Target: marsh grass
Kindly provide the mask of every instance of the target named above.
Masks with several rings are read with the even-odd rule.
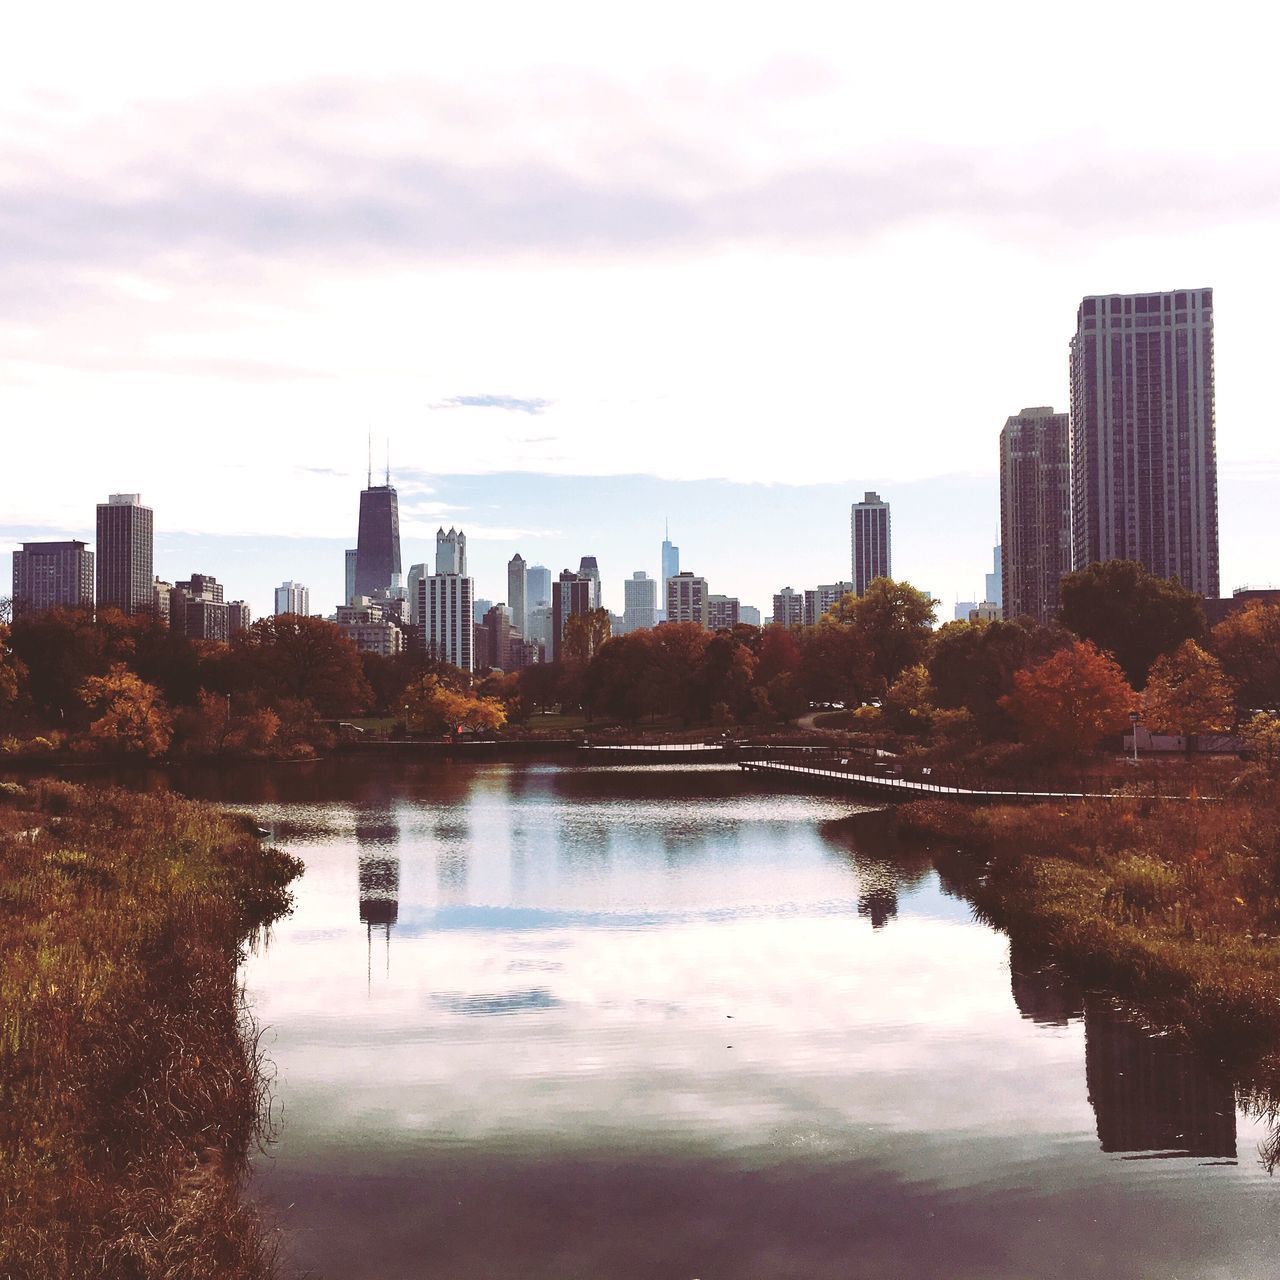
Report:
[[[240,821],[171,794],[143,795],[46,781],[0,794],[0,1276],[61,1278],[264,1277],[274,1273],[272,1238],[240,1196],[249,1154],[264,1132],[267,1082],[259,1044],[237,981],[237,966],[249,933],[289,908],[288,885],[300,868],[295,858],[261,846]]]

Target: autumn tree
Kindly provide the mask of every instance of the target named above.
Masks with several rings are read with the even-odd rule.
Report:
[[[337,626],[320,618],[288,614],[260,619],[233,637],[230,653],[235,692],[260,692],[269,698],[286,698],[310,701],[323,716],[336,717],[356,714],[370,707],[375,697],[363,672],[359,651]]]
[[[92,714],[96,715],[89,726],[90,739],[105,748],[154,757],[167,751],[172,735],[172,719],[155,687],[144,682],[122,664],[114,664],[105,675],[87,678],[81,689],[81,698]]]
[[[1206,626],[1201,598],[1174,580],[1155,577],[1136,561],[1110,560],[1067,575],[1062,579],[1060,622],[1071,632],[1114,656],[1133,687],[1141,687],[1156,657],[1176,649],[1186,639],[1203,640]]]
[[[1123,731],[1137,698],[1118,664],[1089,641],[1081,640],[1059,650],[1035,666],[1018,672],[1014,677],[1012,692],[1000,701],[1018,727],[1023,740],[1074,755],[1090,751],[1104,734]]]
[[[109,666],[105,645],[105,633],[96,626],[91,610],[53,608],[19,618],[11,627],[9,645],[14,658],[26,668],[26,678],[23,682],[24,700],[38,719],[57,724],[83,726],[86,722],[86,708],[81,694],[88,677],[105,674]]]
[[[852,626],[860,633],[870,652],[872,674],[886,687],[905,669],[922,661],[930,644],[936,604],[927,593],[921,592],[907,583],[878,577],[872,581],[861,596],[847,595],[830,610],[828,616],[833,624]]]
[[[25,667],[13,652],[10,642],[10,627],[5,623],[0,621],[0,724],[2,724],[17,703],[21,681],[25,676]]]
[[[582,614],[572,614],[565,620],[564,633],[560,655],[561,662],[576,662],[586,665],[611,636],[611,625],[608,611],[597,607]]]
[[[1255,600],[1242,610],[1230,614],[1212,630],[1211,647],[1220,660],[1224,671],[1237,687],[1241,705],[1245,707],[1280,709],[1280,604],[1268,604]]]
[[[806,628],[800,639],[803,688],[808,700],[816,702],[842,702],[849,706],[856,706],[875,692],[873,671],[874,655],[864,632],[856,626],[838,623],[828,612],[815,627]]]
[[[506,724],[506,712],[497,698],[475,696],[450,688],[435,674],[427,674],[412,682],[403,693],[408,711],[408,727],[410,731],[425,732],[496,730]]]
[[[586,673],[586,702],[592,709],[627,724],[635,724],[644,716],[653,712],[657,693],[655,674],[655,655],[652,630],[640,630],[621,636],[612,638],[597,652]]]
[[[1230,727],[1233,718],[1235,691],[1218,661],[1192,640],[1186,640],[1173,653],[1160,656],[1153,664],[1142,700],[1144,720],[1155,730],[1186,735],[1188,751],[1193,749],[1195,735],[1222,732]]]

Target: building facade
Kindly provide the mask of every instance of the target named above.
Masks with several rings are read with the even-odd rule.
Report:
[[[507,598],[511,616],[511,625],[523,636],[527,635],[527,564],[521,555],[517,552],[508,563],[507,570],[508,589]]]
[[[985,575],[984,599],[1003,606],[1003,598],[1002,544],[993,547],[993,570]]]
[[[866,491],[862,502],[853,504],[851,508],[851,576],[854,593],[860,596],[864,594],[870,582],[879,577],[892,578],[890,506],[873,491]]]
[[[188,638],[226,643],[229,638],[229,613],[222,584],[210,575],[193,574],[189,580],[176,582],[170,592],[170,629]]]
[[[526,580],[526,613],[538,606],[550,608],[552,595],[552,575],[547,567],[540,565],[532,565],[528,568]]]
[[[1032,407],[1008,418],[1000,434],[1000,462],[1002,586],[1006,617],[1028,616],[1045,626],[1056,618],[1060,602],[1060,581],[1072,565],[1070,424],[1068,414],[1054,412],[1051,407]]]
[[[94,604],[95,556],[83,541],[25,542],[12,555],[12,608],[15,621],[55,607],[92,610]]]
[[[631,578],[624,580],[624,597],[623,630],[627,633],[657,626],[658,616],[657,582],[642,571],[635,571]]]
[[[1198,289],[1158,293],[1085,297],[1081,303],[1070,354],[1073,560],[1076,569],[1112,559],[1135,559],[1156,576],[1175,579],[1202,596],[1218,597],[1219,569],[1212,290]]]
[[[760,627],[762,622],[760,610],[754,606],[740,605],[739,610],[739,617],[740,623],[757,627]]]
[[[275,589],[274,615],[279,616],[284,614],[309,615],[309,590],[305,585],[287,580]]]
[[[169,626],[171,618],[171,596],[174,584],[156,577],[153,584],[153,613],[164,625]]]
[[[356,573],[357,553],[356,549],[347,549],[345,553],[344,604],[353,604],[357,596],[356,587]]]
[[[390,485],[389,474],[385,485],[367,487],[360,495],[358,531],[352,598],[363,596],[373,598],[379,590],[385,592],[401,585],[401,551],[399,531],[397,490]]]
[[[708,612],[708,625],[711,630],[731,629],[740,623],[740,601],[736,598],[714,594],[709,597]]]
[[[805,589],[803,615],[805,625],[816,625],[823,615],[836,605],[845,595],[854,591],[854,584],[850,582],[840,582],[831,584],[823,584],[813,589]]]
[[[337,625],[344,635],[353,642],[359,651],[394,657],[404,650],[404,634],[400,627],[387,616],[382,602],[360,596],[356,601],[339,607],[336,614]]]
[[[804,595],[788,586],[773,595],[773,605],[772,624],[787,627],[802,625],[804,620]]]
[[[232,601],[227,606],[227,634],[229,639],[240,631],[249,629],[252,621],[251,609],[246,601]]]
[[[566,568],[552,585],[550,646],[547,651],[549,661],[554,662],[560,660],[567,621],[570,616],[587,614],[591,609],[592,589],[591,581]]]
[[[583,556],[580,561],[580,565],[578,573],[579,577],[587,578],[592,583],[591,600],[591,609],[602,608],[602,599],[600,575],[596,556]]]
[[[668,579],[666,585],[666,621],[670,623],[692,622],[707,629],[710,619],[710,597],[706,580],[688,571],[682,571]]]
[[[107,504],[98,504],[96,510],[96,595],[98,608],[116,608],[129,616],[150,610],[154,597],[154,517],[152,509],[142,505],[139,494],[111,494]]]

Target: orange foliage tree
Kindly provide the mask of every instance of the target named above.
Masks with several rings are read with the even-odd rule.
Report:
[[[1243,610],[1231,614],[1212,630],[1212,647],[1221,661],[1224,670],[1237,686],[1241,703],[1248,708],[1280,707],[1280,606],[1254,601]]]
[[[1001,705],[1015,722],[1024,741],[1060,750],[1068,754],[1080,754],[1093,748],[1104,734],[1121,731],[1127,724],[1129,711],[1136,705],[1137,697],[1116,662],[1089,641],[1078,641],[1058,651],[1037,666],[1015,673],[1012,692],[1001,699]]]
[[[106,748],[154,757],[166,752],[172,737],[172,719],[157,689],[144,681],[118,662],[110,668],[106,675],[90,677],[81,686],[80,696],[88,708],[98,715],[89,726],[90,740]]]
[[[1160,656],[1153,664],[1143,698],[1144,716],[1149,725],[1158,730],[1186,735],[1189,741],[1195,734],[1224,732],[1233,721],[1235,691],[1218,661],[1192,640],[1187,640],[1172,653]]]
[[[434,674],[428,674],[410,684],[404,693],[409,730],[423,732],[437,732],[459,730],[496,730],[506,724],[506,712],[501,702],[492,697],[477,697],[451,689]]]

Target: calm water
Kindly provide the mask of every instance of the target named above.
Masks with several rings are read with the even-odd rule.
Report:
[[[1264,1128],[1234,1110],[1230,1085],[1027,958],[974,918],[925,858],[892,849],[874,814],[847,829],[848,801],[772,793],[723,768],[603,769],[438,764],[288,769],[224,776],[211,790],[252,807],[306,866],[294,911],[244,970],[276,1066],[280,1140],[258,1164],[255,1191],[280,1214],[296,1263],[326,1277],[665,1277],[734,1280],[756,1277],[1275,1277],[1280,1188],[1258,1164]]]

